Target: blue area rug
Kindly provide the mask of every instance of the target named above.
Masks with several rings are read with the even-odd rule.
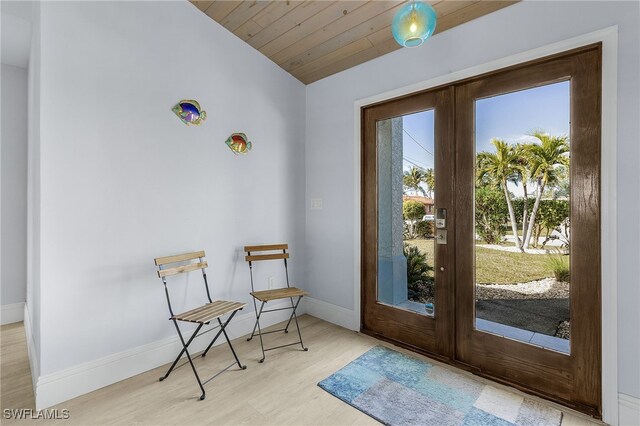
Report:
[[[321,388],[386,425],[445,425],[484,426],[488,425],[507,426],[511,425],[532,426],[556,426],[561,424],[562,412],[554,408],[517,394],[494,387],[449,369],[434,365],[381,346],[376,346],[334,374],[318,383]]]

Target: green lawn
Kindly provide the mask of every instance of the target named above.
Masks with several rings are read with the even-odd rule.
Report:
[[[518,282],[526,282],[548,277],[552,277],[553,273],[547,264],[547,255],[541,255],[521,253],[515,253],[496,250],[479,247],[476,247],[476,278],[478,283],[487,283],[510,284]],[[428,263],[434,265],[434,240],[418,239],[404,241],[410,244],[418,247],[420,251],[426,254]]]

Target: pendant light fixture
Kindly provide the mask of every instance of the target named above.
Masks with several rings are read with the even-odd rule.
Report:
[[[422,44],[426,39],[432,35],[436,27],[437,16],[435,11],[429,4],[419,1],[412,0],[412,1],[400,8],[393,18],[392,25],[392,33],[396,41],[403,47],[416,47]]]

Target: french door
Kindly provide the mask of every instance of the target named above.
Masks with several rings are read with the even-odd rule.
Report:
[[[452,357],[453,316],[452,289],[453,241],[437,245],[435,239],[426,240],[424,250],[430,262],[429,269],[426,273],[428,300],[414,301],[410,296],[411,289],[407,281],[407,247],[404,242],[405,224],[403,209],[406,199],[402,189],[404,183],[403,164],[422,164],[434,174],[434,192],[438,198],[415,195],[415,203],[428,206],[419,216],[433,216],[433,220],[427,222],[431,229],[426,233],[435,234],[435,216],[451,210],[453,201],[453,154],[452,145],[446,142],[453,138],[453,91],[445,88],[426,92],[368,108],[363,111],[363,128],[366,142],[363,154],[363,182],[370,182],[363,189],[362,241],[363,259],[362,271],[363,329],[428,352],[446,357]],[[420,130],[430,133],[425,139],[432,141],[428,147],[413,139],[415,152],[425,152],[430,158],[420,162],[402,146],[404,137],[413,138],[411,123],[421,123]]]
[[[596,417],[601,417],[600,201],[601,45],[594,45],[362,108],[362,332],[396,343],[482,375],[581,410]]]

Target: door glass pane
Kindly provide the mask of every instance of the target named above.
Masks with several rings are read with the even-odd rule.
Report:
[[[570,352],[570,276],[569,272],[570,256],[570,180],[570,82],[566,81],[475,101],[476,186],[475,191],[475,269],[476,329],[565,353]]]
[[[430,110],[377,122],[378,212],[378,286],[377,301],[429,316],[435,316],[435,302],[434,255],[435,251],[434,234],[435,207],[434,132],[434,111]]]

